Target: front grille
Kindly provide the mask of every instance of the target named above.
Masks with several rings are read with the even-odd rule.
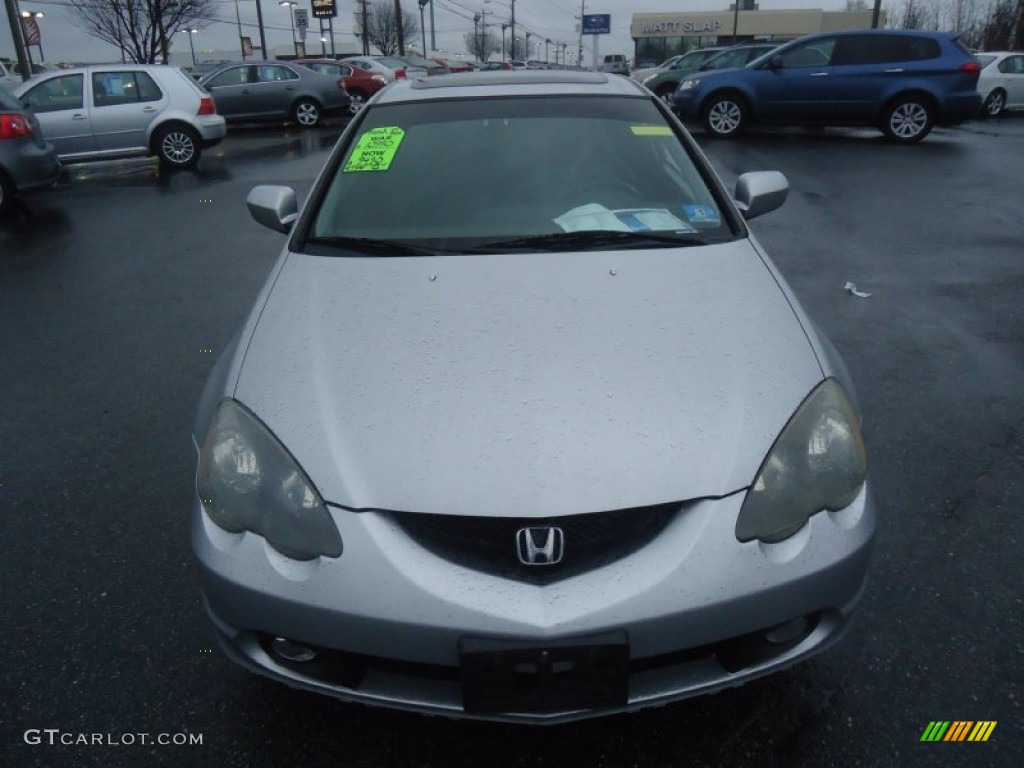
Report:
[[[681,501],[666,504],[549,518],[505,518],[408,513],[392,513],[395,520],[408,535],[427,550],[451,562],[479,571],[534,584],[547,584],[607,565],[640,549],[656,537],[682,507]],[[559,564],[527,565],[520,561],[517,548],[517,534],[522,528],[560,527],[564,535],[564,556]]]

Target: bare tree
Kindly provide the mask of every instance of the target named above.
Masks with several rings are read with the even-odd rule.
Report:
[[[937,16],[934,2],[929,0],[904,0],[901,6],[897,7],[889,16],[890,25],[895,28],[906,29],[932,29],[937,27]]]
[[[481,61],[487,61],[490,55],[501,51],[501,41],[493,32],[486,30],[482,32],[467,32],[464,37],[464,43],[468,52]]]
[[[85,32],[118,48],[126,59],[139,63],[166,63],[174,34],[200,19],[212,17],[216,0],[68,0],[68,4]]]
[[[506,57],[510,60],[525,60],[527,57],[527,47],[524,39],[518,37],[514,40],[508,39],[506,43]]]
[[[850,12],[869,10],[870,7],[866,1],[867,0],[845,0],[845,11]]]
[[[1013,50],[1022,43],[1019,34],[1015,36],[1021,5],[1020,0],[996,0],[990,10],[987,18],[981,25],[978,44],[983,50]]]
[[[399,49],[399,34],[394,2],[390,0],[377,0],[366,7],[365,34],[368,41],[384,55],[394,55]],[[404,44],[415,42],[420,32],[417,16],[402,8],[402,35]],[[363,22],[361,10],[356,10],[355,29],[362,29]]]

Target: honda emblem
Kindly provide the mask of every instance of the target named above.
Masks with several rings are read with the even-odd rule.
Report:
[[[516,541],[518,558],[522,564],[531,566],[554,565],[562,560],[564,552],[564,535],[562,529],[555,527],[537,527],[535,528],[521,528],[516,535]]]

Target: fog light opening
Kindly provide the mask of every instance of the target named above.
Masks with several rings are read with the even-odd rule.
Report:
[[[783,645],[788,644],[800,639],[808,633],[810,625],[808,621],[804,616],[798,618],[772,628],[765,633],[764,638],[767,642],[777,645]]]
[[[276,637],[272,640],[271,647],[274,653],[282,659],[291,662],[299,663],[312,661],[316,656],[316,652],[309,648],[296,642],[280,637]]]

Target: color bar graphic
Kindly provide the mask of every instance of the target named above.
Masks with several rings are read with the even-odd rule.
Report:
[[[988,741],[998,721],[930,721],[919,741],[924,742],[936,742],[940,741],[953,742],[971,741],[975,742]]]

